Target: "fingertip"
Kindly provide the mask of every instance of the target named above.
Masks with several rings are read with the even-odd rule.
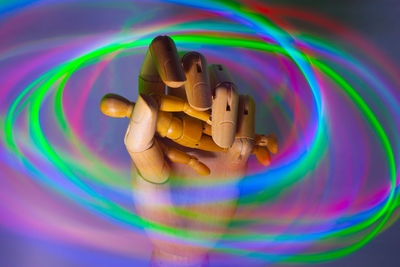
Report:
[[[200,174],[204,176],[210,175],[211,172],[209,168],[204,164],[202,164],[203,166],[202,165],[202,170]]]
[[[126,117],[130,117],[131,114],[133,109],[133,103],[128,100],[125,98],[119,95],[111,93],[110,93],[103,96],[100,102],[100,109],[102,113],[108,116],[113,117],[120,117],[118,118]]]
[[[180,87],[185,83],[186,79],[179,57],[175,44],[172,39],[168,36],[162,36],[160,35],[153,39],[153,40],[149,47],[154,63],[161,78],[166,85],[172,87]]]
[[[271,162],[271,158],[270,153],[265,147],[257,146],[254,148],[255,150],[256,157],[261,164],[265,166],[269,166]]]
[[[236,126],[231,122],[221,122],[219,123],[214,123],[212,126],[212,138],[217,145],[223,148],[229,148],[233,144],[235,137]]]
[[[167,86],[174,88],[178,88],[184,85],[185,83],[185,81],[164,81]]]
[[[274,154],[276,154],[278,150],[278,143],[277,138],[275,134],[272,133],[267,136],[268,140],[267,146],[270,151]]]
[[[211,108],[212,101],[211,96],[211,89],[209,83],[209,77],[207,67],[207,62],[204,56],[197,52],[189,52],[182,56],[182,63],[185,74],[187,78],[187,82],[185,84],[185,89],[188,101],[191,107],[195,108],[197,110],[203,111],[207,110]]]
[[[212,106],[212,138],[216,144],[223,148],[229,148],[234,141],[237,127],[238,101],[238,95],[232,84],[222,84],[215,89],[215,94]]]
[[[189,163],[189,166],[193,166],[192,167],[196,172],[197,173],[203,176],[205,176],[209,175],[211,171],[210,170],[207,166],[196,158],[193,158],[191,163]]]

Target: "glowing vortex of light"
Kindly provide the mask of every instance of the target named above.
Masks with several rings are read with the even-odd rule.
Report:
[[[57,210],[66,214],[74,214],[61,203],[42,201],[40,207],[29,206],[15,199],[15,195],[35,197],[40,193],[30,183],[40,184],[44,191],[64,197],[83,208],[87,212],[121,227],[121,233],[101,249],[140,258],[140,249],[126,248],[127,241],[123,233],[143,235],[142,228],[150,226],[154,231],[178,239],[182,238],[170,227],[149,222],[139,218],[132,207],[129,158],[124,149],[122,140],[127,121],[106,119],[98,110],[99,98],[111,91],[120,93],[134,100],[137,96],[137,74],[149,43],[157,35],[171,35],[179,50],[196,50],[206,56],[209,63],[221,63],[227,66],[235,78],[240,91],[251,94],[257,102],[257,130],[264,133],[275,132],[280,140],[280,150],[269,167],[262,169],[253,157],[249,164],[249,175],[239,183],[240,195],[238,210],[230,226],[214,249],[217,253],[262,259],[266,262],[310,262],[331,260],[351,253],[363,246],[397,219],[399,202],[397,168],[399,161],[400,103],[397,90],[400,84],[395,67],[365,40],[339,24],[305,11],[270,6],[256,1],[199,1],[189,4],[185,1],[148,1],[147,5],[164,5],[186,11],[180,15],[164,13],[162,9],[149,9],[136,19],[126,22],[119,31],[75,36],[64,36],[1,48],[0,64],[2,76],[0,121],[4,130],[0,136],[0,152],[3,189],[0,200],[9,206],[1,209],[1,226],[23,232],[34,232],[67,241],[78,240],[81,235],[93,240],[90,246],[99,246],[96,232],[78,231],[84,223],[89,227],[92,219],[70,215],[71,228],[60,222],[50,230],[37,224],[35,212],[44,220],[52,220],[51,212]],[[35,1],[14,6],[5,4],[3,11],[9,16],[0,29],[6,33],[14,19],[23,21],[23,15],[35,9],[43,10],[67,3],[80,7],[86,2],[60,1],[57,5],[51,1]],[[333,38],[323,37],[297,29],[289,18],[320,26],[322,31],[330,32]],[[113,3],[116,12],[128,7],[128,2]],[[337,37],[347,42],[347,49],[334,43]],[[184,240],[208,247],[206,240]],[[225,186],[207,180],[203,186]],[[351,52],[350,46],[357,49],[357,54]]]

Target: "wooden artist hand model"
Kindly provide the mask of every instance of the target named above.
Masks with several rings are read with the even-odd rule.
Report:
[[[277,140],[273,134],[268,136],[255,134],[255,104],[251,97],[246,95],[238,95],[237,89],[228,72],[222,65],[207,65],[205,57],[196,52],[178,53],[172,39],[167,36],[158,36],[151,43],[140,71],[139,80],[139,96],[136,104],[114,94],[106,94],[99,105],[103,113],[112,117],[129,117],[130,121],[125,137],[125,144],[135,166],[133,177],[133,186],[136,208],[140,216],[150,222],[147,231],[155,246],[153,254],[153,265],[169,263],[173,265],[185,264],[202,258],[212,242],[217,240],[232,217],[236,207],[237,189],[233,181],[223,187],[194,186],[203,182],[213,184],[213,180],[234,181],[245,175],[248,159],[251,154],[255,154],[258,160],[265,165],[270,164],[270,152],[277,153]],[[162,236],[152,227],[151,223],[165,226],[175,229],[176,238]],[[208,231],[207,246],[184,242],[179,237],[196,240],[202,231]],[[211,201],[214,195],[219,197],[215,201]],[[191,216],[186,216],[186,211],[190,211]],[[185,186],[191,189],[185,193]],[[167,96],[164,92],[167,84]]]

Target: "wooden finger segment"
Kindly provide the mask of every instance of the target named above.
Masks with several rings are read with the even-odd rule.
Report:
[[[172,147],[170,147],[164,144],[163,148],[168,158],[173,162],[187,165],[189,166],[199,174],[204,176],[210,174],[210,170],[205,164],[200,161],[195,157],[188,154],[182,151]]]
[[[171,113],[167,112],[159,111],[158,116],[156,127],[156,129],[158,133],[161,137],[167,137],[173,140],[178,139],[176,138],[182,137],[181,136],[183,132],[183,125],[181,119],[176,117]]]
[[[150,45],[149,49],[155,66],[163,82],[167,85],[171,87],[180,87],[185,83],[186,79],[176,47],[173,41],[170,37],[166,36],[157,36]]]
[[[212,134],[212,132],[211,125],[204,123],[203,124],[203,133],[205,133],[207,135],[211,136]]]
[[[151,54],[149,49],[146,54],[141,68],[139,73],[138,84],[138,89],[140,94],[153,95],[158,95],[165,94],[165,85],[160,76],[153,61]]]
[[[211,132],[210,126],[205,123],[188,116],[183,116],[177,117],[172,114],[167,112],[159,111],[157,122],[157,130],[158,134],[162,137],[166,137],[181,145],[192,148],[208,151],[213,151],[217,152],[224,151],[224,149],[215,144],[210,135],[203,134],[208,129],[209,133]],[[204,127],[206,124],[208,128]]]
[[[202,122],[193,118],[187,116],[182,119],[183,125],[183,129],[181,137],[178,138],[173,141],[177,142],[179,144],[187,147],[196,148],[196,145],[200,140],[202,136]]]
[[[232,146],[229,148],[227,157],[228,161],[237,164],[235,163],[242,162],[247,162],[248,158],[252,154],[254,146],[254,140],[253,140],[246,138],[236,138]]]
[[[142,94],[138,96],[138,100],[133,110],[129,124],[126,132],[124,141],[126,146],[127,150],[131,152],[141,152],[151,147],[153,143],[153,139],[156,129],[157,116],[158,110],[158,106],[156,101],[152,97]]]
[[[253,100],[250,96],[246,95],[239,95],[238,113],[237,130],[236,137],[234,142],[228,151],[228,160],[236,164],[241,163],[246,163],[253,150],[254,146],[255,126],[255,104]]]
[[[194,148],[195,148],[206,151],[219,152],[226,152],[227,149],[225,149],[217,145],[214,141],[211,136],[207,135],[202,135],[198,143],[195,144]]]
[[[228,71],[221,65],[217,65],[210,65],[209,70],[211,87],[213,92],[212,115],[212,138],[217,145],[223,148],[228,148],[233,144],[235,137],[237,121],[237,117],[239,97],[230,75]]]
[[[227,148],[231,146],[234,140],[236,131],[237,120],[237,116],[238,96],[236,90],[231,86],[225,84],[221,85],[215,89],[215,93],[214,100],[212,106],[212,136],[216,144],[224,148]]]
[[[162,82],[158,82],[150,81],[146,80],[139,76],[138,83],[138,89],[140,94],[151,95],[161,95],[165,94],[165,84],[161,81]]]
[[[156,126],[158,109],[158,105],[154,98],[150,96],[141,94],[139,96],[132,113],[124,141],[126,148],[132,159],[139,173],[147,180],[154,183],[163,183],[168,179],[169,173],[169,166],[165,161],[163,153],[154,137]]]
[[[272,133],[267,136],[263,135],[258,135],[258,133],[255,137],[256,145],[262,146],[266,146],[273,154],[276,154],[278,150],[278,143],[277,138],[275,134]]]
[[[206,60],[204,56],[197,52],[188,52],[182,57],[182,61],[183,69],[185,73],[187,80],[185,84],[185,89],[188,102],[192,108],[203,111],[211,108],[211,90],[209,84],[209,78],[207,68],[207,64]]]
[[[248,95],[240,95],[239,98],[238,116],[237,129],[236,138],[246,138],[251,139],[253,140],[255,136],[255,104],[253,99]]]
[[[219,64],[211,64],[208,68],[210,85],[212,90],[211,91],[216,88],[221,84],[224,83],[229,83],[233,84],[233,80],[232,77],[229,72],[223,65]]]
[[[128,151],[137,169],[141,176],[148,181],[154,183],[163,183],[167,181],[170,173],[170,168],[168,164],[165,160],[163,152],[160,147],[158,141],[155,139],[152,145],[147,149],[141,152],[136,152]]]
[[[172,112],[183,112],[190,116],[206,122],[210,124],[211,123],[210,119],[210,115],[208,112],[202,111],[197,110],[193,108],[184,100],[180,98],[173,96],[168,95],[158,96],[157,98],[159,102],[161,111]]]
[[[253,152],[253,154],[255,154],[259,162],[265,166],[267,166],[270,164],[271,160],[271,158],[270,153],[266,147],[262,146],[255,146]]]
[[[157,128],[156,129],[161,137],[166,137],[170,139],[179,144],[187,147],[196,148],[196,144],[200,141],[202,134],[202,128],[203,130],[202,122],[198,120],[188,116],[176,117],[171,113],[160,111],[158,115],[157,124],[156,123]]]
[[[277,138],[275,134],[272,133],[268,135],[267,138],[268,141],[267,144],[268,149],[274,154],[276,154],[278,150],[278,143]]]
[[[119,95],[110,93],[111,94],[108,94],[104,95],[100,103],[100,108],[102,112],[103,113],[108,116],[121,118],[126,117],[130,118],[131,115],[134,107],[134,103]]]

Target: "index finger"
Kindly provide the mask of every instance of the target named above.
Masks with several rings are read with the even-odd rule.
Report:
[[[236,87],[227,69],[219,64],[213,64],[209,66],[210,82],[213,94],[212,111],[212,138],[217,145],[223,148],[228,148],[233,144],[235,137],[237,123],[237,119],[239,99]]]
[[[210,109],[212,104],[211,99],[211,91],[209,83],[209,78],[207,68],[207,62],[204,56],[197,52],[192,51],[184,54],[182,58],[182,62],[183,68],[187,78],[187,82],[185,84],[185,89],[188,102],[190,106],[197,110],[204,111]]]

